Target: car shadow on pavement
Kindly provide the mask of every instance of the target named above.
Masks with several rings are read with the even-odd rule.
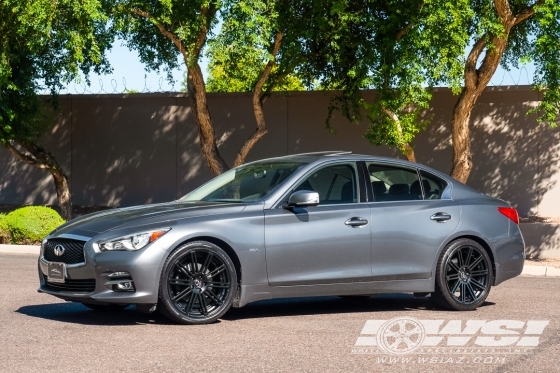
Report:
[[[442,311],[426,297],[417,298],[410,294],[381,294],[373,297],[314,297],[265,300],[249,304],[241,308],[231,308],[221,319],[231,321],[258,318],[309,315],[394,311],[429,310]],[[78,303],[66,302],[24,306],[15,311],[27,316],[55,321],[85,325],[118,326],[155,324],[164,325],[178,325],[156,312],[149,314],[136,312],[134,306],[120,311],[94,311]],[[491,302],[485,302],[481,307],[495,305]]]
[[[174,323],[164,317],[157,312],[150,314],[141,313],[135,311],[135,307],[131,306],[123,310],[117,311],[95,311],[88,308],[79,303],[67,302],[63,303],[41,304],[21,307],[15,312],[32,317],[62,322],[88,325],[111,326],[141,325],[148,324],[166,324],[173,325]]]
[[[436,306],[426,297],[415,297],[411,294],[378,294],[380,295],[369,297],[319,297],[297,298],[267,300],[251,303],[241,308],[233,308],[224,315],[222,319],[231,321],[254,318],[328,314],[337,314],[367,312],[398,311],[423,310],[443,311],[444,310]],[[495,304],[487,301],[482,304],[481,307],[493,305]]]

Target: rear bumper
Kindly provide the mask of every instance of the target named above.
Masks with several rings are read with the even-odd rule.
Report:
[[[507,280],[520,275],[523,269],[525,258],[525,244],[519,226],[510,221],[509,228],[509,237],[496,243],[494,251],[495,259],[495,267],[496,275],[494,281],[494,285],[497,285]]]

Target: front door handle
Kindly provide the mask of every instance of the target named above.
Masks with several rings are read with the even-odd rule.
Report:
[[[430,217],[431,220],[439,222],[444,222],[451,219],[451,215],[447,213],[443,212],[439,212],[434,214]]]
[[[353,217],[353,218],[348,219],[344,224],[351,227],[359,227],[364,226],[368,224],[368,220],[364,219],[366,218],[357,217]]]

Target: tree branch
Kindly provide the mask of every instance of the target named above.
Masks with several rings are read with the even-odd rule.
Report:
[[[537,6],[544,4],[544,0],[540,0],[528,8],[522,11],[514,18],[513,25],[514,26],[520,23],[534,15],[535,11],[534,7]]]
[[[149,13],[133,7],[132,11],[133,13],[149,20],[153,23],[164,36],[171,40],[179,51],[183,56],[187,63],[188,57],[185,47],[183,43],[180,38],[170,31],[161,23],[156,21],[153,15]]]
[[[398,134],[397,148],[403,152],[406,156],[408,161],[416,162],[415,154],[413,149],[411,145],[405,142],[404,139],[403,132],[400,120],[397,114],[383,105],[380,106],[382,110],[395,124],[396,129]]]
[[[397,35],[396,36],[396,41],[398,42],[405,36],[415,23],[412,19],[405,27],[398,31]],[[423,1],[419,4],[418,11],[420,11],[424,5],[424,1]]]
[[[476,88],[478,77],[476,68],[477,62],[481,54],[485,48],[487,43],[486,42],[487,35],[485,34],[480,37],[476,42],[472,48],[467,58],[465,65],[464,75],[465,79],[465,85],[470,89]]]
[[[15,148],[11,142],[6,142],[5,146],[14,156],[27,164],[40,169],[48,170],[50,168],[45,164],[44,164],[35,157],[29,152],[22,152]],[[22,147],[22,144],[17,143]]]
[[[276,62],[276,56],[280,49],[283,36],[282,32],[277,32],[271,53],[272,55],[261,74],[253,90],[253,106],[257,127],[256,131],[247,139],[238,153],[234,162],[234,167],[243,164],[248,153],[254,146],[268,131],[264,115],[263,106],[263,100],[264,96],[263,91],[263,87],[267,80]]]

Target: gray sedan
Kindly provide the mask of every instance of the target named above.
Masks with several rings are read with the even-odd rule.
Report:
[[[177,201],[167,203],[118,209],[87,215],[73,220],[55,230],[43,241],[38,266],[41,292],[101,310],[120,309],[132,304],[140,311],[151,312],[157,309],[172,320],[187,324],[201,324],[215,321],[231,307],[241,307],[251,302],[272,298],[333,295],[344,296],[367,296],[378,293],[405,292],[429,297],[439,306],[453,310],[474,310],[486,300],[491,287],[520,274],[524,263],[524,243],[519,229],[517,211],[506,202],[484,195],[442,173],[421,165],[400,160],[352,154],[347,152],[320,152],[267,159],[237,167],[215,178]]]

